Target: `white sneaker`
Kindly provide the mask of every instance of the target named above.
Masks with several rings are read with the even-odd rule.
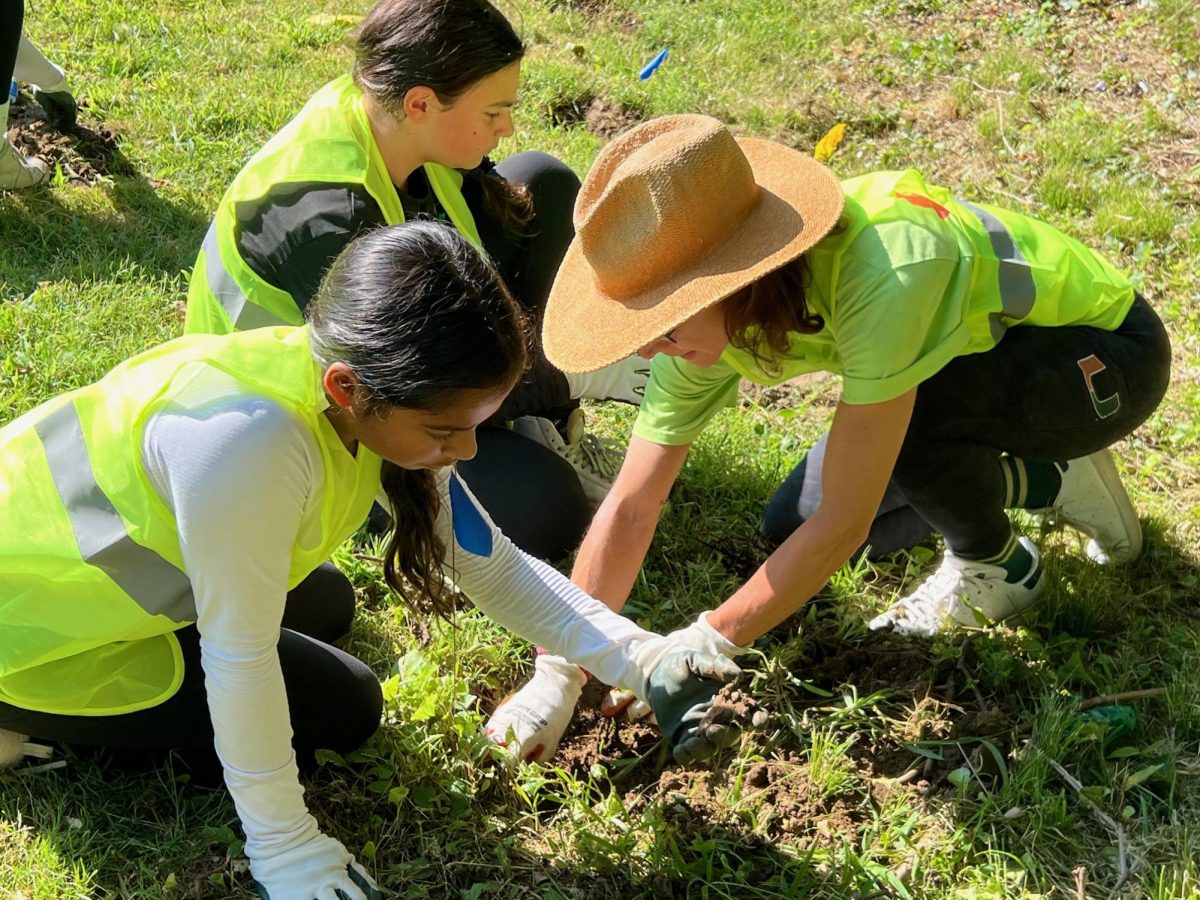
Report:
[[[1029,539],[1021,537],[1017,540],[1033,557],[1030,572],[1017,583],[1005,581],[1007,573],[1003,567],[959,558],[947,549],[940,567],[911,594],[898,601],[885,612],[870,621],[871,630],[893,630],[898,633],[930,636],[956,626],[981,627],[1000,621],[1033,605],[1044,589],[1043,569],[1037,549]]]
[[[1090,559],[1099,564],[1119,564],[1131,561],[1139,554],[1143,542],[1140,523],[1108,450],[1104,449],[1087,456],[1065,462],[1060,491],[1050,507],[1030,512],[1067,523],[1090,537],[1085,551]]]
[[[39,186],[49,180],[50,174],[46,164],[39,159],[26,157],[15,148],[7,139],[0,136],[0,190],[23,190]]]
[[[28,756],[46,759],[53,755],[53,748],[43,745],[29,742],[28,736],[0,728],[0,769],[15,765]]]
[[[567,419],[567,440],[563,439],[553,422],[545,418],[534,416],[521,417],[513,421],[512,430],[543,445],[570,463],[577,473],[585,494],[594,505],[600,505],[610,489],[623,460],[624,451],[615,441],[586,433],[583,409],[575,408]]]

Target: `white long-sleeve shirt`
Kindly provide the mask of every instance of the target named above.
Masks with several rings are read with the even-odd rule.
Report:
[[[247,836],[246,849],[252,859],[282,853],[317,834],[317,824],[305,807],[293,755],[287,702],[277,650],[291,551],[296,538],[317,527],[324,473],[316,440],[306,424],[269,399],[245,396],[228,377],[209,370],[191,389],[181,392],[172,406],[153,414],[144,433],[143,456],[149,478],[176,518],[184,563],[193,587],[204,674],[217,751]],[[641,692],[652,665],[665,651],[665,642],[589,597],[551,567],[523,553],[498,531],[459,482],[452,502],[449,496],[452,475],[447,469],[436,476],[442,501],[437,527],[456,585],[495,621],[534,642],[579,663],[607,683],[622,684]]]

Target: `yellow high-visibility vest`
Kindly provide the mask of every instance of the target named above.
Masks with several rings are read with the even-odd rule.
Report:
[[[402,204],[372,134],[361,92],[348,74],[330,82],[309,99],[298,115],[272,138],[239,173],[224,196],[207,233],[190,279],[185,324],[185,333],[226,333],[270,326],[303,324],[303,315],[292,295],[264,281],[240,258],[236,242],[238,205],[264,197],[275,185],[291,182],[362,185],[378,204],[387,225],[405,222]],[[423,167],[437,199],[457,230],[478,248],[483,249],[475,223],[461,192],[462,174],[456,170],[430,162]]]
[[[323,562],[365,519],[379,489],[381,460],[363,446],[350,455],[323,412],[327,404],[306,328],[280,327],[224,336],[196,335],[181,338],[127,360],[96,383],[50,400],[0,429],[0,579],[0,701],[24,708],[60,714],[113,715],[158,705],[176,692],[184,675],[181,653],[174,632],[197,619],[189,574],[184,571],[176,520],[147,477],[142,454],[144,431],[152,414],[165,407],[208,366],[230,377],[249,395],[275,401],[312,429],[325,470],[316,537],[294,544],[286,589],[291,589]]]

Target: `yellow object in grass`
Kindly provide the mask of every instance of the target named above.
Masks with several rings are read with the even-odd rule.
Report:
[[[813,155],[818,162],[826,162],[834,155],[843,139],[847,127],[845,123],[838,123],[829,130],[817,143]]]

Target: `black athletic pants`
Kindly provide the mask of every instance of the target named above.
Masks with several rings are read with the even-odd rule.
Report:
[[[500,529],[527,553],[552,562],[565,558],[579,545],[591,517],[591,508],[572,466],[543,446],[508,430],[503,423],[520,416],[536,415],[556,421],[564,419],[579,403],[570,399],[566,378],[543,357],[540,336],[542,318],[553,280],[573,235],[572,212],[580,184],[572,169],[546,153],[531,151],[514,155],[498,164],[495,172],[512,182],[524,185],[531,193],[535,217],[520,237],[504,230],[494,218],[476,213],[476,221],[482,241],[509,288],[528,313],[536,332],[530,369],[486,427],[478,429],[478,453],[473,460],[459,464],[458,471]]]
[[[1167,335],[1159,316],[1139,295],[1121,325],[1113,331],[1084,326],[1010,328],[1000,342],[988,352],[959,356],[918,387],[913,415],[889,485],[888,495],[867,539],[874,555],[904,547],[936,531],[956,554],[980,559],[1003,549],[1012,529],[1005,511],[1005,484],[998,458],[1002,452],[1030,461],[1063,461],[1087,455],[1119,441],[1146,420],[1161,402],[1168,385],[1171,352]],[[782,540],[803,522],[798,507],[806,462],[802,461],[769,503],[763,529],[776,540]]]
[[[347,633],[356,605],[353,588],[342,573],[327,562],[288,594],[278,651],[286,688],[296,756],[302,768],[312,767],[316,748],[346,752],[359,746],[378,728],[382,710],[382,692],[376,677],[364,663],[327,643]],[[170,699],[155,707],[123,715],[105,716],[56,715],[29,711],[0,702],[0,728],[62,743],[136,751],[178,751],[185,764],[209,777],[219,769],[200,660],[199,635],[194,625],[176,632],[183,653],[185,672],[181,687]]]
[[[24,8],[24,0],[0,0],[0,86],[4,93],[0,100],[0,104],[8,102],[8,94],[13,76],[23,26]],[[0,139],[4,134],[0,133]]]

